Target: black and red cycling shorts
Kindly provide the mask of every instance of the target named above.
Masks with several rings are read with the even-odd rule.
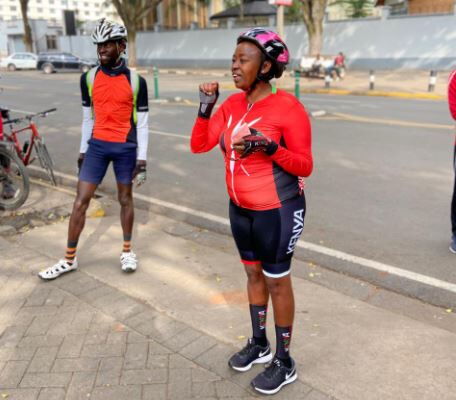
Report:
[[[301,235],[304,225],[304,218],[306,210],[305,196],[303,194],[283,202],[281,208],[259,211],[242,208],[230,201],[229,214],[232,233],[243,263],[247,265],[261,263],[264,274],[268,277],[279,278],[290,274],[291,261],[296,243]]]

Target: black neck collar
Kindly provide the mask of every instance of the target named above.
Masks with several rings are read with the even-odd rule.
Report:
[[[105,73],[110,76],[117,76],[127,71],[126,63],[124,59],[121,59],[119,64],[113,67],[112,67],[101,65],[101,70]]]

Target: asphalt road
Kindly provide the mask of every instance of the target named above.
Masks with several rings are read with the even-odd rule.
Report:
[[[449,253],[450,227],[449,211],[453,176],[452,157],[454,138],[446,103],[442,101],[408,100],[372,97],[306,95],[301,98],[309,111],[324,110],[331,114],[320,119],[313,119],[313,148],[315,163],[314,173],[307,181],[308,210],[303,240],[450,282],[456,283],[456,257]],[[222,157],[217,149],[208,154],[194,155],[189,152],[188,139],[197,108],[190,105],[152,103],[150,114],[149,181],[139,192],[164,200],[221,216],[227,217],[227,202]],[[0,82],[4,90],[0,95],[0,104],[6,104],[13,109],[33,112],[56,106],[59,111],[46,119],[39,121],[40,131],[45,137],[59,171],[74,175],[79,147],[81,114],[80,109],[79,74],[56,74],[48,76],[35,72],[4,73]],[[177,96],[195,101],[197,97],[196,88],[199,82],[215,78],[168,75],[160,78],[161,96],[171,98]],[[335,117],[330,113],[340,113],[364,117],[362,123]],[[101,188],[109,192],[115,191],[113,175],[111,171]],[[149,76],[149,98],[153,96],[152,81]],[[391,120],[406,121],[402,125]],[[222,98],[230,91],[222,91]]]

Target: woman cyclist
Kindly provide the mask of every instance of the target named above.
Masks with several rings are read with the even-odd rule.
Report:
[[[294,299],[290,274],[290,266],[294,247],[302,231],[306,206],[301,178],[310,175],[313,165],[311,150],[311,126],[304,107],[291,95],[284,91],[272,88],[270,80],[281,76],[289,60],[289,53],[286,45],[276,33],[262,28],[254,28],[238,36],[231,67],[234,84],[242,92],[230,96],[211,118],[211,114],[218,97],[218,82],[203,83],[199,86],[200,96],[200,106],[191,136],[191,150],[195,153],[208,152],[219,143],[225,160],[227,189],[230,197],[229,213],[232,232],[247,275],[247,288],[253,332],[245,347],[231,357],[228,363],[230,367],[238,371],[248,371],[253,364],[271,362],[252,382],[254,389],[264,394],[276,394],[283,386],[297,380],[295,361],[290,356],[290,344],[294,314]],[[274,314],[276,339],[276,352],[274,358],[266,335],[266,316],[269,297],[271,297]]]

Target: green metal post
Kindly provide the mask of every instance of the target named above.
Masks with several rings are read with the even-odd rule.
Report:
[[[159,92],[158,75],[158,68],[154,66],[153,69],[154,88],[154,98],[157,99],[159,98]]]
[[[295,96],[298,100],[300,97],[300,72],[297,70],[295,70]]]

